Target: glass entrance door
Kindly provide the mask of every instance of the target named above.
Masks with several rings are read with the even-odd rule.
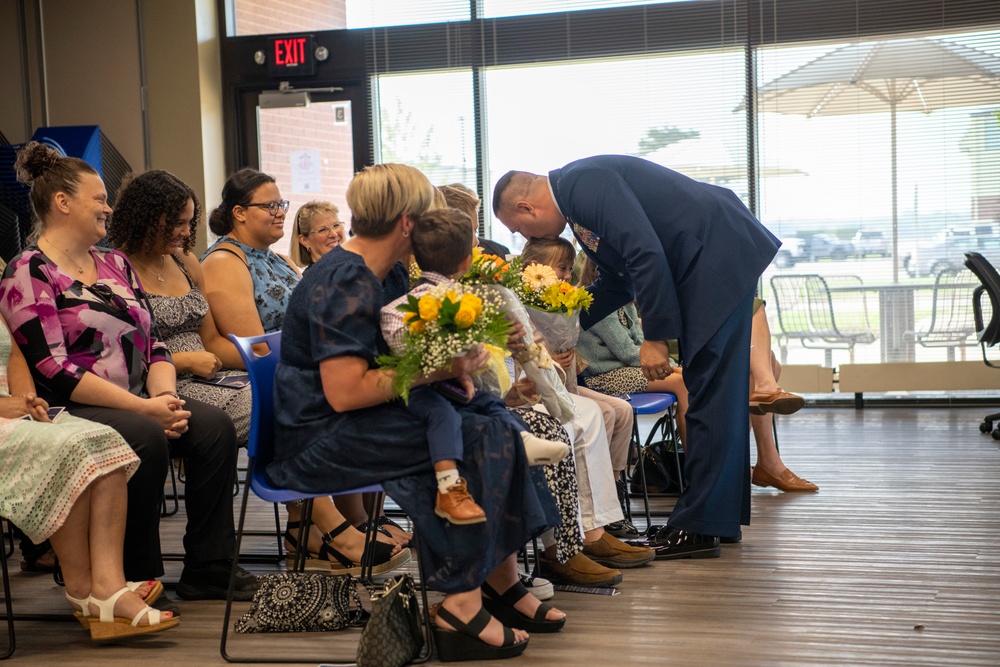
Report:
[[[244,93],[244,116],[253,119],[253,127],[246,127],[244,134],[246,163],[274,177],[283,196],[290,201],[284,238],[271,248],[277,252],[287,254],[292,241],[293,220],[298,208],[312,200],[321,200],[333,203],[340,211],[340,218],[346,222],[351,218],[344,195],[354,173],[368,161],[365,157],[367,143],[363,139],[367,120],[358,96],[361,91],[359,87],[331,93],[309,93],[309,106],[276,108],[271,105],[260,106],[257,93]],[[358,144],[363,150],[355,150]]]

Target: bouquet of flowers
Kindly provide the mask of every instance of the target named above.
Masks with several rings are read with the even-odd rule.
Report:
[[[555,352],[563,352],[575,346],[579,337],[579,315],[581,311],[588,309],[593,300],[592,295],[583,288],[575,287],[569,283],[558,279],[553,269],[546,265],[533,263],[522,270],[520,283],[514,290],[528,308],[532,322]]]
[[[575,416],[575,407],[559,374],[563,371],[553,361],[539,340],[531,323],[531,319],[518,294],[522,281],[522,270],[519,258],[508,261],[494,255],[484,254],[475,248],[472,266],[462,280],[463,284],[480,286],[502,301],[502,309],[506,315],[524,326],[526,333],[523,342],[526,348],[514,354],[515,359],[535,386],[540,399],[550,415],[565,424]]]
[[[510,323],[504,315],[502,304],[495,296],[474,288],[463,288],[453,282],[433,287],[429,292],[419,297],[408,295],[407,300],[397,307],[404,315],[404,321],[407,327],[403,339],[403,349],[395,355],[382,355],[377,360],[380,367],[395,369],[394,389],[407,401],[409,388],[417,377],[450,367],[453,359],[464,354],[477,344],[484,344],[492,352],[506,347]]]

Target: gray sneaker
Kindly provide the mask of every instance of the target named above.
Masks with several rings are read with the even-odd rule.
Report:
[[[520,581],[525,587],[531,593],[537,598],[542,601],[551,599],[554,595],[554,589],[552,584],[549,580],[539,577],[535,577],[519,572]]]

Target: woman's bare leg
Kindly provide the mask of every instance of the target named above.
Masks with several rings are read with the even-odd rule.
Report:
[[[765,306],[761,306],[754,314],[752,318],[750,367],[751,381],[751,393],[768,395],[777,392],[779,388],[776,377],[773,373],[771,361],[773,356],[771,349],[771,335],[768,322],[766,317]]]
[[[675,367],[672,374],[661,380],[653,380],[648,383],[647,392],[655,393],[657,392],[674,394],[677,398],[676,421],[678,433],[685,451],[689,445],[686,435],[686,412],[688,408],[688,392],[683,380],[683,370],[679,367]]]
[[[322,545],[322,535],[333,530],[342,524],[347,519],[338,509],[331,498],[326,496],[313,499],[312,524],[307,543],[309,553],[318,553]],[[363,554],[364,544],[364,534],[359,531],[352,525],[333,539],[332,546],[353,562],[359,563]],[[287,504],[289,522],[293,524],[302,520],[302,505],[298,504]],[[394,555],[402,548],[397,545],[393,550]],[[296,529],[292,528],[292,537],[297,537]],[[286,547],[294,546],[286,542]]]
[[[49,538],[60,561],[68,595],[78,598],[94,597],[103,601],[126,585],[123,570],[123,548],[127,499],[126,477],[123,470],[118,470],[96,479],[79,497],[63,526]],[[130,592],[121,596],[115,605],[116,615],[131,618],[146,605],[136,593]],[[91,605],[91,613],[96,614],[99,610]],[[145,616],[140,623],[149,624]]]

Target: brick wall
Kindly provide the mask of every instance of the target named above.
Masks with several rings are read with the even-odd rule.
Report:
[[[342,218],[348,223],[350,216],[343,196],[354,171],[351,126],[335,124],[334,110],[330,103],[321,103],[307,108],[261,110],[259,127],[261,170],[275,177],[283,197],[290,200],[291,204],[287,219],[285,238],[273,247],[277,252],[286,253],[291,242],[292,221],[298,208],[309,200],[318,199],[332,202],[340,208]],[[346,0],[235,0],[236,35],[248,35],[341,29],[346,27]],[[292,152],[301,150],[319,151],[321,164],[321,192],[298,193],[293,191],[290,156]]]

